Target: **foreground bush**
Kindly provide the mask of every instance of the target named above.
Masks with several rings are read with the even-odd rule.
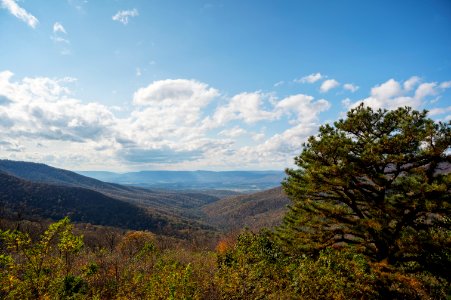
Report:
[[[67,218],[51,225],[33,240],[28,233],[7,230],[0,232],[0,299],[7,299],[446,299],[450,296],[449,279],[446,272],[439,276],[410,263],[391,265],[386,262],[372,262],[357,248],[347,246],[323,249],[316,255],[294,255],[284,250],[285,245],[268,232],[256,234],[246,230],[234,239],[228,239],[218,244],[217,251],[188,250],[177,244],[161,249],[156,236],[147,232],[129,232],[121,236],[113,246],[92,248],[84,246],[83,237],[73,233],[73,226]],[[446,261],[450,248],[445,246],[441,255],[428,258],[432,264]],[[445,230],[434,235],[443,242],[449,238]],[[417,255],[427,255],[419,251]]]
[[[154,235],[147,232],[127,232],[114,247],[98,248],[94,250],[84,247],[83,236],[74,234],[72,223],[66,218],[51,225],[37,240],[33,240],[29,234],[14,230],[0,231],[0,299],[197,299],[214,298],[216,288],[212,285],[216,259],[213,252],[183,250],[175,246],[171,249],[159,250]]]

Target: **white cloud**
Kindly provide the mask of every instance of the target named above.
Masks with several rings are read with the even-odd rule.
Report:
[[[140,68],[136,68],[136,73],[135,73],[137,77],[139,77],[143,74],[142,73]]]
[[[68,4],[75,8],[77,10],[82,13],[85,13],[84,7],[88,2],[88,0],[67,0]]]
[[[252,139],[257,142],[258,142],[262,141],[265,137],[265,134],[261,132],[260,133],[256,133],[252,135]]]
[[[61,23],[57,22],[55,22],[53,26],[53,32],[56,33],[62,33],[67,34],[66,30],[65,29]]]
[[[273,95],[259,92],[238,94],[232,97],[219,99],[220,92],[204,83],[193,80],[179,79],[157,81],[137,90],[133,96],[133,105],[127,114],[123,111],[117,117],[114,107],[109,108],[97,103],[85,103],[71,97],[71,91],[68,87],[75,79],[70,77],[54,79],[44,77],[26,78],[15,81],[11,71],[0,72],[0,127],[9,129],[4,137],[11,145],[1,147],[0,152],[3,157],[37,160],[64,166],[81,165],[93,168],[103,162],[111,166],[137,168],[168,166],[193,166],[210,168],[214,166],[235,166],[229,159],[235,159],[237,166],[267,166],[287,160],[288,154],[297,149],[305,137],[295,137],[295,133],[310,132],[310,128],[317,127],[318,114],[331,106],[325,99],[316,100],[311,96],[299,94],[276,100]],[[264,127],[254,127],[256,122],[270,122],[276,120],[287,123],[287,119],[281,120],[285,116],[292,116],[294,127],[275,134],[265,141]],[[241,123],[248,123],[260,132],[244,130]],[[216,99],[217,109],[210,113],[206,109]],[[248,135],[250,139],[235,140],[244,135]],[[272,155],[276,160],[262,161]],[[222,126],[216,136],[214,128]],[[13,142],[22,147],[12,147]],[[59,149],[56,154],[49,149]],[[227,127],[230,121],[237,123]],[[12,151],[19,148],[22,152]]]
[[[131,10],[127,10],[119,11],[113,16],[112,15],[112,20],[120,22],[125,25],[128,24],[129,20],[129,18],[138,16],[138,10],[135,8]]]
[[[234,138],[241,136],[247,133],[244,129],[238,126],[235,126],[235,127],[228,129],[222,130],[222,131],[218,133],[218,135],[227,137]]]
[[[434,96],[439,93],[438,87],[436,82],[428,82],[419,84],[421,78],[414,76],[403,83],[403,88],[398,80],[390,79],[384,83],[383,83],[372,88],[369,97],[350,104],[350,107],[355,107],[362,102],[375,109],[383,108],[388,109],[394,109],[399,107],[408,106],[417,109],[424,105],[427,97]],[[413,88],[417,85],[416,89]]]
[[[0,77],[0,94],[11,100],[8,106],[0,107],[0,112],[9,116],[8,135],[55,140],[77,141],[94,140],[108,133],[110,127],[114,122],[114,117],[106,107],[96,103],[83,104],[79,101],[71,98],[69,90],[60,84],[68,80],[55,80],[47,78],[25,78],[20,82],[11,82],[12,72],[1,72]]]
[[[442,82],[440,85],[440,88],[445,89],[451,88],[451,81],[444,81],[446,82]]]
[[[51,39],[55,42],[57,43],[70,44],[70,41],[67,39],[57,36],[51,36]]]
[[[320,92],[324,93],[329,91],[330,90],[339,86],[339,82],[334,79],[328,79],[323,82],[320,87]]]
[[[371,89],[371,97],[373,97],[377,99],[388,99],[394,97],[399,96],[402,94],[402,90],[400,85],[399,82],[398,82],[393,79],[391,79],[386,82],[380,85],[376,86]]]
[[[295,79],[294,81],[296,82],[303,83],[314,83],[324,78],[324,76],[319,73],[312,73],[312,74],[305,76],[299,79]]]
[[[53,26],[53,35],[49,38],[58,46],[61,55],[67,55],[71,54],[71,51],[69,47],[70,43],[69,39],[66,38],[67,33],[65,29],[61,23],[57,22],[55,22]]]
[[[285,98],[278,102],[276,106],[276,110],[280,110],[285,114],[289,115],[293,113],[296,114],[297,121],[304,124],[309,123],[316,120],[317,117],[320,112],[330,109],[330,103],[323,99],[314,102],[314,97],[307,95],[301,94],[297,94]]]
[[[265,120],[272,120],[277,118],[277,114],[271,111],[264,110],[262,107],[268,95],[258,92],[254,92],[252,93],[241,93],[232,97],[226,105],[218,107],[213,116],[204,120],[204,125],[207,127],[212,128],[225,125],[227,123],[233,120],[241,120],[247,123],[253,123]]]
[[[153,82],[148,86],[137,90],[134,95],[133,100],[135,107],[128,118],[119,125],[127,130],[124,135],[139,145],[147,147],[155,147],[159,148],[163,145],[173,144],[172,149],[176,149],[182,151],[191,151],[194,142],[196,142],[204,136],[204,129],[201,124],[201,118],[203,113],[203,109],[214,99],[219,96],[219,92],[215,89],[210,87],[206,84],[194,80],[178,79],[173,80],[170,79]]]
[[[147,87],[138,89],[133,96],[133,102],[135,105],[154,106],[172,106],[174,105],[186,107],[193,107],[200,108],[206,105],[215,97],[219,95],[219,93],[216,89],[208,87],[208,85],[195,80],[177,79],[168,79],[154,82]]]
[[[342,100],[341,103],[344,107],[348,109],[351,106],[352,102],[350,98],[346,98]]]
[[[407,80],[403,83],[404,89],[404,90],[409,91],[411,91],[421,80],[421,78],[417,76],[413,76]]]
[[[277,82],[272,86],[277,87],[278,87],[284,84],[284,81],[279,81]]]
[[[313,95],[297,94],[279,98],[275,93],[245,92],[230,96],[221,95],[219,91],[205,83],[194,80],[182,79],[159,80],[137,89],[132,98],[132,104],[121,107],[107,107],[98,103],[86,103],[72,97],[71,84],[77,79],[69,77],[55,79],[44,77],[27,77],[15,80],[11,71],[2,71],[0,77],[0,157],[40,161],[67,168],[124,170],[153,168],[158,169],[214,169],[256,169],[281,169],[292,165],[294,156],[300,153],[303,144],[309,136],[316,133],[321,122],[321,114],[330,109],[331,103],[324,99],[316,99]],[[404,83],[391,79],[372,88],[367,98],[356,101],[346,98],[341,103],[349,109],[362,102],[376,108],[392,108],[408,105],[416,109],[430,104],[430,96],[438,96],[445,91],[436,83],[420,83],[410,90],[404,89]],[[430,116],[443,116],[442,120],[449,118],[450,107],[439,107],[430,110]]]
[[[360,87],[356,85],[351,83],[347,83],[343,85],[343,87],[344,89],[349,91],[353,93],[357,91],[359,88]]]
[[[451,106],[447,106],[449,107],[439,108],[434,108],[429,110],[428,116],[433,117],[431,116],[441,115],[446,113],[451,112]]]
[[[28,24],[30,27],[35,28],[39,22],[37,18],[18,5],[15,0],[2,0],[2,7],[6,9],[13,15]]]
[[[432,83],[423,83],[419,85],[415,92],[415,98],[421,100],[428,96],[436,95],[437,93],[436,88],[437,84],[434,82],[430,82]]]

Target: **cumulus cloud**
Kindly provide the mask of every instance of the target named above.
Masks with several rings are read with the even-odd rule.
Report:
[[[276,93],[244,92],[229,96],[221,94],[217,89],[197,80],[181,79],[158,80],[140,88],[131,96],[130,105],[125,109],[105,106],[95,102],[87,103],[74,98],[71,89],[74,78],[27,77],[16,80],[11,71],[2,71],[0,75],[0,155],[4,158],[37,160],[65,167],[75,166],[79,169],[104,169],[106,165],[117,170],[125,168],[130,169],[163,168],[183,169],[283,168],[292,164],[293,156],[300,153],[303,144],[309,136],[316,133],[321,122],[320,115],[331,108],[331,102],[302,93],[278,97]],[[431,97],[438,98],[444,91],[443,83],[421,82],[408,84],[404,81],[389,80],[374,86],[369,93],[368,97],[357,101],[347,98],[341,102],[348,109],[363,102],[375,108],[394,108],[407,105],[417,108],[430,104]],[[430,111],[430,116],[441,116],[445,119],[449,118],[450,107],[438,107]]]
[[[212,101],[215,97],[219,96],[219,92],[215,89],[210,87],[206,84],[193,80],[180,79],[168,80],[155,81],[147,87],[138,89],[133,96],[133,102],[136,106],[140,106],[143,108],[133,112],[131,117],[135,120],[133,123],[148,127],[155,131],[165,131],[169,134],[184,134],[186,126],[192,126],[200,120],[202,109]]]
[[[227,137],[234,138],[241,136],[247,133],[244,129],[238,126],[235,126],[235,127],[228,129],[227,129],[220,131],[218,135]]]
[[[12,102],[7,106],[1,107],[0,112],[9,116],[9,134],[18,136],[37,137],[42,137],[48,139],[75,141],[81,141],[97,139],[105,133],[113,122],[114,117],[106,107],[96,103],[82,104],[80,101],[70,98],[69,90],[60,84],[65,80],[55,80],[41,77],[35,78],[25,78],[20,82],[11,82],[10,80],[13,75],[11,72],[2,72],[0,75],[0,95],[8,98]]]
[[[394,98],[392,97],[400,96],[402,91],[400,83],[393,79],[389,79],[388,81],[380,85],[376,86],[371,89],[371,96],[378,99],[385,99]]]
[[[260,92],[242,93],[229,97],[221,96],[218,90],[196,80],[178,79],[159,80],[136,90],[132,98],[132,105],[126,114],[115,115],[115,109],[96,103],[85,103],[72,97],[70,86],[76,79],[69,77],[55,79],[44,77],[26,77],[16,81],[11,71],[0,72],[0,127],[8,144],[4,144],[0,151],[4,157],[44,161],[65,167],[76,164],[94,168],[102,162],[112,166],[127,166],[139,168],[156,167],[161,165],[174,167],[204,166],[210,168],[215,165],[233,167],[235,163],[230,163],[228,159],[235,160],[238,167],[244,164],[264,167],[269,161],[264,162],[264,158],[273,156],[275,160],[270,160],[271,164],[280,163],[295,149],[299,150],[300,145],[311,128],[317,128],[318,115],[331,106],[325,99],[316,100],[310,95],[298,94],[279,99],[274,95]],[[280,133],[266,134],[258,122],[266,123],[275,121],[286,123],[291,119],[291,127]],[[236,139],[248,135],[247,142],[236,143]],[[249,125],[250,132],[242,127],[243,122]],[[295,137],[297,133],[305,133],[300,137]],[[55,153],[50,149],[59,149]]]
[[[404,89],[404,90],[409,91],[411,91],[421,80],[421,78],[417,76],[413,76],[407,80],[403,83]]]
[[[195,80],[177,79],[168,79],[154,82],[147,87],[138,89],[133,98],[133,103],[137,105],[150,106],[158,105],[167,106],[176,105],[202,107],[209,103],[213,98],[219,95],[219,93],[216,89],[208,87],[208,85]]]
[[[428,96],[436,95],[437,93],[437,89],[436,91],[437,84],[434,82],[430,82],[432,83],[423,83],[419,85],[415,92],[415,98],[421,100]]]
[[[253,138],[257,141],[265,140],[254,147],[244,147],[238,150],[235,155],[236,159],[244,160],[247,164],[254,165],[265,165],[269,161],[286,166],[291,165],[293,156],[299,153],[303,143],[307,141],[308,137],[317,131],[319,124],[318,122],[320,113],[330,108],[330,103],[323,99],[315,101],[313,96],[301,94],[285,97],[276,104],[275,109],[279,114],[292,115],[296,116],[295,122],[291,122],[292,126],[279,133],[276,133],[264,140],[265,135],[263,133],[255,134]]]
[[[7,9],[10,13],[16,17],[29,25],[30,27],[35,28],[38,24],[39,22],[37,18],[18,5],[15,0],[2,0],[1,5],[3,8]]]
[[[272,120],[277,118],[277,113],[263,109],[263,105],[268,95],[260,92],[249,93],[245,92],[234,96],[230,100],[227,104],[219,107],[211,118],[209,117],[204,120],[204,124],[208,127],[215,127],[222,126],[233,120],[241,120],[248,124],[266,120]]]
[[[349,91],[353,93],[357,91],[359,88],[360,87],[356,85],[351,83],[347,83],[343,85],[343,87],[344,89]]]
[[[125,25],[127,25],[129,21],[129,18],[138,16],[138,10],[135,8],[131,10],[127,10],[119,11],[113,16],[112,15],[112,20],[120,22]]]
[[[261,132],[259,133],[254,133],[252,136],[252,138],[253,140],[258,142],[263,140],[265,138],[265,134]]]
[[[376,109],[382,108],[389,109],[394,109],[398,107],[409,106],[415,109],[419,109],[425,105],[426,101],[429,97],[438,95],[440,86],[435,82],[428,82],[420,83],[421,79],[418,77],[414,76],[406,80],[401,86],[401,83],[392,78],[385,82],[372,88],[371,91],[370,96],[366,98],[353,103],[347,102],[351,108],[356,106],[362,103]]]
[[[330,108],[330,104],[327,100],[321,99],[317,101],[313,101],[315,97],[311,96],[302,94],[297,94],[285,98],[276,104],[276,109],[288,115],[295,114],[298,122],[305,124],[316,120],[320,112],[328,110]]]
[[[339,86],[339,82],[337,80],[333,79],[328,79],[323,82],[320,87],[320,92],[324,93],[329,91],[330,90]]]
[[[294,81],[296,82],[303,83],[314,83],[324,78],[323,74],[322,76],[319,72],[317,73],[313,73],[309,75],[303,77],[299,79],[295,79]]]

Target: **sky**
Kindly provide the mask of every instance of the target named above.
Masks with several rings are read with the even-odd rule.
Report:
[[[140,170],[281,170],[292,166],[308,137],[317,133],[320,125],[345,117],[348,110],[363,102],[374,108],[392,109],[403,106],[429,110],[429,117],[439,121],[449,121],[451,117],[451,2],[447,0],[363,1],[359,0],[325,1],[210,0],[198,1],[150,0],[146,1],[116,0],[0,0],[0,159],[33,161],[73,170],[103,170],[121,172]]]

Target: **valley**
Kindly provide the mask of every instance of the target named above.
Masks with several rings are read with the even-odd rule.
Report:
[[[283,216],[288,200],[282,193],[280,187],[254,193],[250,190],[257,186],[261,187],[278,186],[283,173],[272,171],[246,172],[214,172],[200,171],[186,172],[152,171],[122,174],[99,172],[81,172],[85,174],[115,182],[106,182],[63,169],[54,168],[44,164],[20,161],[0,160],[0,203],[6,211],[15,212],[20,211],[22,218],[39,218],[55,220],[68,216],[75,222],[90,223],[94,225],[105,225],[124,229],[147,230],[156,233],[185,239],[201,234],[213,235],[247,226],[254,229],[279,224]],[[245,194],[238,192],[241,186],[245,189]],[[171,187],[175,189],[163,189],[163,186]],[[222,189],[228,186],[232,189]]]

